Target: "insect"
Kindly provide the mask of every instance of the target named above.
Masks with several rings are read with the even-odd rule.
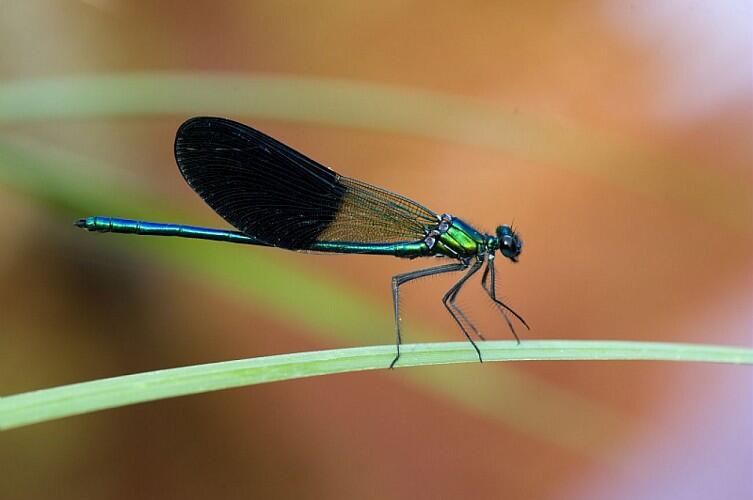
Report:
[[[481,353],[469,332],[483,340],[483,336],[456,303],[457,296],[466,282],[486,263],[481,282],[483,288],[502,315],[516,340],[520,342],[507,311],[528,328],[523,318],[496,297],[494,258],[498,252],[515,263],[522,249],[522,241],[509,225],[498,226],[494,235],[483,234],[460,219],[447,214],[439,215],[410,199],[355,179],[343,176],[255,129],[224,118],[194,117],[182,124],[176,134],[174,153],[180,171],[187,183],[208,205],[238,231],[97,216],[79,219],[74,225],[91,231],[194,238],[281,248],[296,251],[388,255],[411,259],[431,256],[451,259],[455,262],[396,275],[391,281],[397,352],[389,367],[393,368],[400,356],[401,337],[399,307],[399,289],[405,283],[432,275],[464,271],[463,276],[442,296],[442,302],[482,361]]]

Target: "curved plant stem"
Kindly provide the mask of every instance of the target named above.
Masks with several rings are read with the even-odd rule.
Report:
[[[383,345],[278,355],[168,369],[103,379],[25,393],[0,398],[0,429],[4,430],[59,418],[137,403],[249,385],[329,374],[387,368],[394,354],[394,345]],[[512,341],[491,341],[481,344],[485,361],[545,360],[655,360],[753,364],[753,349],[707,345],[618,341],[527,341],[520,345]],[[475,354],[466,342],[405,344],[398,367],[478,362]]]

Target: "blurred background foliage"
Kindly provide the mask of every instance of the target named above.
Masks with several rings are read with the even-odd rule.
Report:
[[[118,374],[265,354],[392,341],[389,277],[422,264],[378,257],[307,255],[203,242],[83,234],[70,226],[74,218],[98,214],[220,226],[221,222],[182,181],[171,155],[174,130],[194,114],[226,115],[258,127],[340,172],[394,190],[441,212],[453,213],[487,230],[514,220],[527,245],[519,265],[502,265],[500,293],[530,321],[534,338],[617,339],[752,344],[753,130],[753,15],[749,2],[535,2],[531,3],[471,2],[455,8],[428,2],[355,3],[149,2],[89,1],[0,3],[0,211],[6,222],[0,229],[0,393],[7,394]],[[156,497],[163,498],[331,497],[626,498],[744,498],[752,495],[753,385],[749,368],[648,363],[543,363],[439,367],[328,377],[165,401],[44,424],[0,434],[0,495],[4,498]],[[409,286],[402,305],[408,341],[455,338],[459,335],[438,300],[451,281],[439,278]],[[462,302],[490,337],[509,335],[480,292],[469,287]]]

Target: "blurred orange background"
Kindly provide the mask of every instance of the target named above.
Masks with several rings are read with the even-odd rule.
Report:
[[[0,8],[0,269],[0,393],[5,395],[85,380],[155,369],[277,353],[392,342],[389,278],[428,263],[383,257],[306,255],[261,248],[239,248],[239,267],[247,255],[260,277],[274,265],[338,291],[379,315],[347,319],[336,300],[315,319],[291,313],[309,288],[276,303],[222,279],[206,280],[213,258],[185,267],[160,249],[217,252],[215,243],[91,235],[71,227],[74,216],[107,215],[160,220],[143,204],[137,213],[108,213],[51,198],[59,177],[24,185],[25,163],[7,153],[20,146],[28,157],[79,167],[56,174],[99,191],[101,199],[134,204],[144,193],[180,217],[172,222],[225,226],[182,181],[171,155],[175,128],[191,114],[225,115],[254,126],[342,173],[403,194],[437,211],[456,215],[487,231],[513,220],[526,244],[519,264],[498,263],[501,295],[533,325],[524,338],[651,340],[749,346],[753,345],[753,8],[750,2],[468,2],[454,6],[429,2],[91,2],[5,2]],[[132,406],[0,433],[0,498],[638,498],[753,498],[753,382],[750,367],[640,362],[528,362],[376,371],[271,384]],[[439,300],[453,278],[436,278],[407,287],[402,306],[407,342],[461,339]],[[89,84],[102,76],[126,83],[100,111],[92,108],[105,99],[92,91],[74,103],[37,90]],[[509,338],[509,332],[479,291],[467,286],[460,301],[491,338]],[[123,105],[141,77],[159,89],[156,102]],[[251,106],[244,83],[260,81],[271,91]],[[175,80],[209,83],[197,94],[167,85]]]

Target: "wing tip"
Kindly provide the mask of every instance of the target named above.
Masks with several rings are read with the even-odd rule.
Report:
[[[233,122],[225,118],[208,116],[194,116],[184,121],[177,129],[174,142],[174,154],[180,170],[183,171],[182,164],[182,158],[185,151],[186,143],[191,141],[190,137],[193,132],[199,132],[208,130],[215,124]]]
[[[198,127],[199,128],[210,128],[213,123],[218,123],[222,122],[227,123],[233,121],[223,117],[201,116],[194,116],[184,121],[178,128],[176,134],[176,140],[182,136],[187,132]]]

